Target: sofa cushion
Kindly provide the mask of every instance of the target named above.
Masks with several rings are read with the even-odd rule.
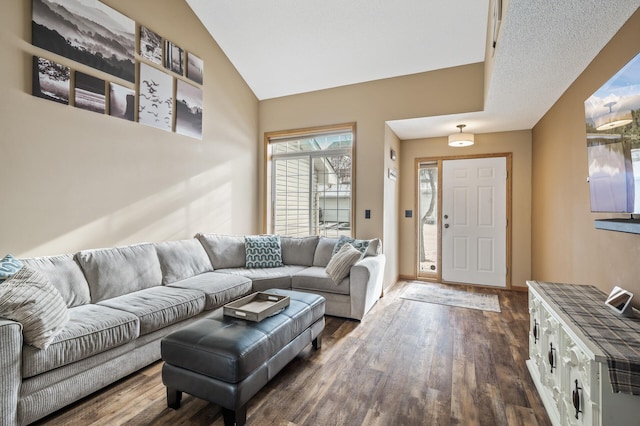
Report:
[[[154,244],[156,249],[162,273],[162,284],[165,285],[200,274],[213,271],[213,267],[209,258],[201,243],[195,239],[170,241]]]
[[[139,320],[135,315],[122,311],[98,305],[88,304],[69,309],[69,321],[45,351],[26,346],[23,350],[23,377],[31,377],[53,369],[94,355],[124,344],[137,338],[139,334]]]
[[[282,252],[281,248],[280,237],[276,235],[260,235],[258,236],[245,236],[245,240],[246,268],[273,268],[283,266],[282,259]]]
[[[286,265],[278,268],[256,268],[252,269],[246,268],[233,268],[218,270],[216,272],[242,276],[251,279],[252,283],[252,291],[263,291],[272,288],[279,288],[286,289],[291,288],[291,277],[296,273],[304,269],[304,266],[290,265]]]
[[[339,285],[336,285],[327,273],[324,267],[311,266],[301,271],[292,276],[292,289],[296,290],[297,289],[312,292],[317,291],[325,293],[333,293],[346,295],[350,295],[350,277],[348,276],[341,281]]]
[[[140,336],[144,335],[198,314],[203,311],[205,304],[205,296],[203,292],[197,290],[164,286],[159,286],[141,290],[99,302],[99,306],[105,306],[134,314],[140,320]]]
[[[245,241],[244,236],[234,236],[214,234],[205,234],[199,233],[195,236],[203,246],[209,256],[211,262],[214,269],[245,267],[246,263]]]
[[[291,265],[312,266],[317,245],[319,240],[319,236],[310,236],[308,237],[281,237],[282,260],[285,265]]]
[[[250,279],[240,275],[235,275],[212,272],[208,272],[169,284],[169,287],[175,287],[199,290],[205,294],[205,304],[204,309],[209,310],[217,308],[227,303],[245,295],[251,292],[252,284]]]
[[[338,238],[320,237],[316,250],[314,255],[313,266],[317,266],[326,267],[330,260],[333,253],[333,249],[338,241]]]
[[[87,250],[79,252],[76,257],[84,272],[90,288],[92,303],[127,294],[138,290],[161,285],[162,281],[162,274],[158,257],[155,248],[152,244],[141,244],[130,246],[106,249]]]
[[[55,287],[50,284],[46,277],[37,271],[23,266],[20,270],[0,284],[0,317],[10,319],[21,323],[24,342],[39,349],[46,349],[68,321],[69,316],[66,304]]]
[[[80,267],[71,253],[63,255],[40,257],[21,259],[24,264],[30,268],[38,271],[44,275],[49,281],[59,292],[68,307],[73,307],[89,303],[91,298],[88,284]]]

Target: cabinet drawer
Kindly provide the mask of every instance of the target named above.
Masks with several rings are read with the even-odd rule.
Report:
[[[541,377],[544,385],[551,389],[560,388],[560,376],[559,367],[561,363],[561,355],[560,351],[562,334],[560,324],[551,314],[544,310],[541,313],[542,326],[541,341],[542,368]]]
[[[530,358],[534,359],[535,358],[538,365],[542,363],[542,341],[541,306],[540,302],[537,298],[530,297],[529,304],[530,325],[529,340],[529,352]]]
[[[562,329],[563,340],[564,344],[562,350],[562,360],[563,368],[566,373],[563,378],[566,388],[577,380],[584,385],[584,390],[591,395],[591,389],[598,386],[597,379],[598,378],[595,363],[588,354],[583,351],[579,345],[575,342]]]
[[[561,361],[563,366],[561,371],[564,424],[571,425],[589,425],[598,424],[596,419],[599,408],[597,399],[599,386],[597,367],[595,362],[585,353],[571,337],[562,330],[561,332],[563,341]]]

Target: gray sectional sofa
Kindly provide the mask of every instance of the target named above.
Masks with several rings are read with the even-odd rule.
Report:
[[[326,314],[361,320],[381,296],[385,260],[379,239],[370,240],[364,257],[351,267],[349,275],[338,285],[328,277],[325,270],[338,240],[324,237],[281,238],[282,266],[271,268],[246,268],[244,237],[199,233],[195,239],[141,244],[115,248],[82,251],[75,254],[24,259],[20,259],[26,267],[39,271],[57,289],[68,308],[69,320],[45,350],[24,344],[21,323],[0,318],[0,425],[29,424],[159,359],[161,337],[209,314],[212,310],[247,294],[272,288],[292,289],[320,294],[326,298]]]

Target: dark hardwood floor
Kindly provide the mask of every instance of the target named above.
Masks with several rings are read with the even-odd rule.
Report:
[[[528,350],[528,323],[527,294],[522,292],[455,286],[469,291],[498,294],[502,311],[498,313],[405,300],[399,297],[407,283],[401,281],[389,290],[362,322],[327,317],[322,349],[316,352],[309,346],[248,403],[248,425],[492,425],[550,425],[549,420],[525,366]],[[48,417],[38,424],[47,425],[224,425],[219,407],[185,394],[180,410],[167,409],[160,361],[119,382]]]

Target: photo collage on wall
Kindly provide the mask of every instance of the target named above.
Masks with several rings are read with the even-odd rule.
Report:
[[[123,80],[124,84],[113,81],[108,81],[41,57],[33,56],[32,95],[68,105],[72,102],[75,107],[132,121],[136,120],[136,94],[138,100],[137,121],[146,125],[202,140],[202,103],[203,61],[197,56],[185,50],[171,41],[165,39],[143,25],[139,26],[139,58],[136,57],[136,22],[97,0],[32,0],[32,44],[41,48]],[[139,74],[136,85],[136,63],[139,63]]]

